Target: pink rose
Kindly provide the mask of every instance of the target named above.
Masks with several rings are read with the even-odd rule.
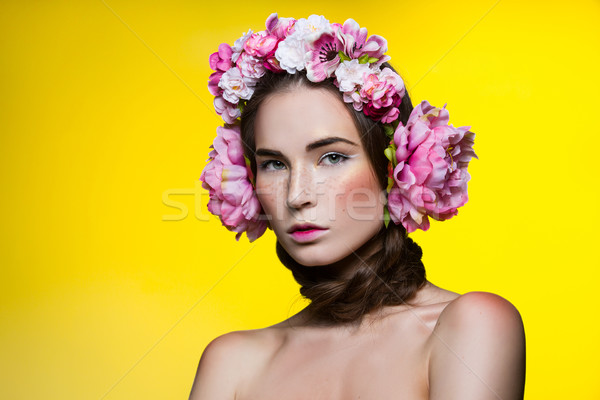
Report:
[[[394,134],[394,143],[396,147],[396,158],[398,163],[393,172],[394,184],[388,196],[388,207],[391,219],[396,223],[402,223],[409,233],[418,228],[425,230],[429,228],[428,216],[440,221],[448,219],[457,214],[457,209],[468,201],[467,183],[470,178],[467,169],[470,160],[477,157],[473,150],[474,134],[469,131],[470,127],[462,127],[456,128],[448,124],[449,114],[445,108],[435,108],[426,101],[422,101],[412,112],[406,126],[400,124]]]
[[[265,31],[261,31],[252,34],[244,44],[244,48],[245,52],[252,56],[262,58],[271,55],[275,50],[279,41],[278,37],[271,35]]]
[[[374,107],[377,108],[387,107],[393,104],[395,95],[401,98],[405,92],[403,80],[389,68],[385,68],[378,74],[372,74],[365,77],[365,81],[360,91],[361,96],[373,102]]]
[[[263,234],[266,229],[266,222],[261,218],[261,206],[249,178],[249,171],[245,161],[239,127],[235,126],[230,128],[217,127],[217,135],[212,146],[213,150],[209,154],[209,161],[203,170],[200,178],[203,188],[209,191],[209,197],[208,210],[215,215],[219,216],[223,225],[229,230],[237,233],[236,238],[238,241],[244,231],[251,243]]]
[[[396,120],[399,115],[399,111],[398,107],[401,102],[401,98],[396,95],[392,99],[392,103],[386,107],[377,107],[377,103],[372,101],[368,101],[363,105],[362,109],[365,114],[371,118],[376,121],[380,121],[384,123],[390,123]]]
[[[241,72],[243,77],[257,80],[265,74],[265,69],[264,62],[260,59],[256,57],[252,56],[245,52],[242,52],[236,63]]]
[[[388,68],[384,68],[381,72],[365,76],[364,82],[360,90],[360,94],[366,104],[363,109],[366,115],[377,121],[381,121],[384,123],[389,123],[397,119],[399,115],[398,107],[401,103],[403,97],[405,93],[404,83],[400,76]]]

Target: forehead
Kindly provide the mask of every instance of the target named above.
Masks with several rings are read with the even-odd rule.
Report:
[[[255,140],[257,148],[265,147],[283,149],[304,149],[305,145],[325,137],[336,136],[350,140],[360,145],[360,137],[350,113],[342,101],[332,93],[324,89],[298,87],[291,90],[272,94],[265,99],[259,108],[255,124]]]

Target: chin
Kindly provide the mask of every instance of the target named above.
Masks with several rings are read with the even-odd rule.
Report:
[[[334,263],[344,258],[342,257],[337,259],[318,257],[311,257],[299,258],[293,257],[298,263],[304,266],[309,267],[315,267],[326,266]]]
[[[309,245],[301,246],[294,245],[288,246],[281,242],[278,242],[281,246],[294,261],[306,267],[316,267],[329,265],[338,262],[350,254],[337,254],[340,252],[333,251],[330,246]]]
[[[328,265],[340,260],[344,257],[336,258],[331,256],[331,254],[322,254],[318,251],[312,251],[308,249],[303,249],[303,250],[292,252],[288,251],[288,253],[295,261],[304,266],[309,267],[315,267]]]

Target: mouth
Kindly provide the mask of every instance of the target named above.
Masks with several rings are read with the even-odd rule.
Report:
[[[295,224],[297,225],[294,225],[286,232],[291,234],[291,233],[307,231],[314,230],[326,230],[327,228],[312,224]]]
[[[326,232],[329,229],[317,225],[311,224],[299,224],[291,227],[287,232],[296,242],[303,243],[311,241],[317,238]]]

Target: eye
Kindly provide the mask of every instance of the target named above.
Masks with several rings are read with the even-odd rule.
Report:
[[[281,170],[285,169],[285,164],[282,162],[278,160],[267,160],[260,164],[260,168],[264,170]]]
[[[349,157],[337,152],[332,152],[324,154],[318,162],[322,162],[326,165],[333,165],[342,163],[345,160]]]

